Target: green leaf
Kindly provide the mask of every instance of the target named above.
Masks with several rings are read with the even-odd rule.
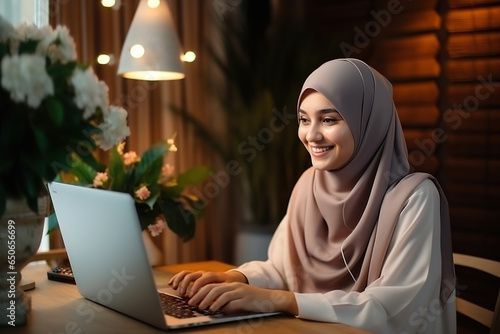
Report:
[[[40,189],[42,183],[40,178],[32,172],[24,168],[21,172],[22,176],[21,184],[21,188],[26,199],[28,205],[34,212],[38,212],[38,193]]]
[[[182,205],[182,203],[177,202],[169,198],[163,199],[158,199],[158,204],[167,221],[168,227],[181,238],[185,241],[187,241],[193,238],[195,233],[196,225],[196,221],[195,216]]]
[[[94,156],[91,151],[85,154],[77,154],[75,150],[75,154],[86,164],[94,169],[99,171],[102,170],[103,170],[103,164],[97,160]],[[89,145],[89,149],[91,148]]]
[[[49,234],[55,230],[59,227],[58,222],[58,221],[57,217],[55,213],[54,213],[48,217],[48,225],[47,234]]]
[[[135,205],[138,215],[141,227],[142,230],[146,229],[148,225],[154,223],[154,219],[161,213],[159,206],[154,206],[152,210],[147,204],[141,203],[136,202]]]
[[[164,188],[164,192],[169,195],[173,197],[179,197],[186,187],[199,184],[205,181],[210,175],[212,171],[209,167],[205,166],[197,166],[199,167],[194,167],[182,173],[177,176],[177,183],[175,186],[169,187]]]
[[[205,181],[209,176],[211,172],[210,168],[206,166],[198,166],[190,169],[178,175],[177,179],[177,183],[185,187],[191,185],[196,185],[201,183]]]
[[[145,152],[141,158],[140,162],[135,166],[134,173],[134,185],[145,184],[151,185],[157,183],[163,164],[163,157],[168,150],[168,145],[164,141],[153,146]]]
[[[71,170],[71,173],[76,176],[78,180],[78,184],[85,185],[92,184],[97,172],[95,169],[81,161],[82,160],[76,160]]]
[[[30,54],[34,54],[37,48],[39,41],[28,39],[30,40],[24,41],[22,41],[19,46],[18,53],[21,54],[26,53]]]
[[[40,129],[33,127],[33,133],[35,138],[36,144],[37,145],[39,150],[42,155],[45,155],[49,147],[49,141],[45,132]]]
[[[127,186],[125,174],[125,167],[121,157],[117,150],[116,146],[111,149],[110,154],[110,159],[108,167],[108,174],[110,181],[112,179],[111,190],[125,192],[127,191]]]
[[[60,127],[62,125],[64,118],[64,112],[63,107],[60,101],[54,97],[50,97],[46,99],[47,110],[50,117],[56,127]]]

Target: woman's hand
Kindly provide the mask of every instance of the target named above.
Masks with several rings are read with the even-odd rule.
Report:
[[[196,306],[200,309],[207,309],[211,311],[221,311],[225,313],[246,312],[284,312],[297,315],[298,311],[295,295],[291,291],[273,290],[252,286],[244,283],[234,282],[232,283],[216,283],[208,284],[202,287],[193,295],[189,301],[189,305]]]
[[[215,283],[226,283],[233,282],[248,283],[246,277],[241,273],[237,271],[217,272],[212,272],[198,271],[194,272],[185,270],[180,272],[172,277],[168,284],[178,291],[181,296],[188,294],[188,288],[191,283],[193,284],[189,291],[188,297],[192,297],[199,289],[208,284]]]

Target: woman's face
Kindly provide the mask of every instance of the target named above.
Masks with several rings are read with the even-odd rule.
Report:
[[[335,170],[344,166],[350,159],[354,152],[355,146],[353,137],[348,125],[329,100],[317,91],[309,90],[304,93],[304,97],[299,107],[299,125],[298,136],[310,154],[313,167],[319,170]]]

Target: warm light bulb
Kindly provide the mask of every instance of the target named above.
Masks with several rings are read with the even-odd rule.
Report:
[[[110,57],[110,56],[106,54],[102,54],[97,57],[97,62],[102,65],[105,65],[109,63],[111,58]]]
[[[185,62],[193,62],[196,58],[196,54],[192,51],[188,51],[183,55],[181,56],[181,60]]]
[[[101,2],[102,6],[107,7],[113,7],[115,4],[115,0],[101,0]]]
[[[147,3],[150,8],[157,8],[160,4],[160,0],[148,0]]]
[[[97,62],[101,65],[110,65],[114,64],[114,55],[110,54],[100,54],[97,58]]]
[[[130,50],[130,54],[135,58],[140,58],[145,55],[145,50],[143,46],[139,44],[136,44],[132,46]]]

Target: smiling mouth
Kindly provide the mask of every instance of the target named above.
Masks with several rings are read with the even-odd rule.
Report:
[[[333,146],[328,146],[330,147],[311,147],[311,151],[314,153],[323,153],[331,150],[332,148],[333,150]]]
[[[311,146],[311,154],[318,157],[325,155],[325,154],[333,149],[333,146],[319,147],[315,147]]]

